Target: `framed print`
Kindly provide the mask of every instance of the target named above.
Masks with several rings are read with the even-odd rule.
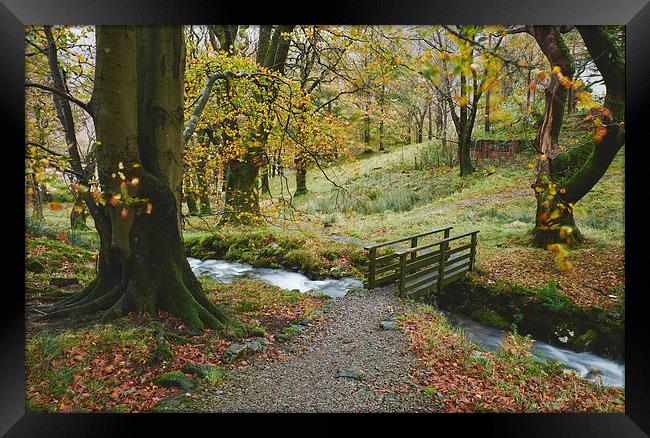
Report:
[[[295,419],[338,430],[342,419],[380,430],[388,423],[505,436],[648,436],[650,414],[643,277],[645,240],[643,127],[646,116],[649,6],[642,1],[597,2],[423,2],[365,1],[319,5],[308,14],[301,4],[240,5],[200,2],[55,2],[2,0],[2,27],[6,174],[7,218],[24,221],[24,238],[9,220],[5,226],[9,263],[25,248],[24,278],[20,266],[6,272],[18,285],[4,290],[1,432],[9,436],[72,436],[133,434],[136,421],[155,434],[200,422],[266,434],[296,433]]]

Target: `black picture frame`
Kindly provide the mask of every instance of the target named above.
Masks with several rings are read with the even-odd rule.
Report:
[[[650,53],[650,6],[646,0],[537,0],[524,3],[516,0],[474,0],[400,1],[396,0],[312,3],[291,1],[255,3],[234,2],[130,0],[126,1],[94,0],[2,0],[0,7],[0,82],[2,89],[0,112],[6,125],[0,137],[3,148],[4,217],[19,223],[5,225],[2,242],[10,264],[3,278],[0,326],[0,434],[13,437],[58,436],[131,436],[135,431],[133,423],[145,423],[146,435],[169,434],[175,427],[187,432],[187,426],[205,425],[210,434],[225,433],[229,424],[246,433],[256,430],[264,435],[287,435],[344,430],[339,420],[365,420],[366,426],[382,432],[386,425],[396,425],[401,432],[417,424],[432,433],[442,433],[444,426],[460,437],[472,430],[483,435],[535,437],[539,436],[640,437],[650,433],[650,389],[648,377],[650,366],[647,309],[644,305],[643,273],[646,226],[644,207],[648,185],[643,172],[650,163],[644,123],[648,120]],[[271,21],[334,24],[626,24],[626,142],[634,144],[625,163],[626,277],[626,414],[460,414],[406,415],[350,415],[302,416],[307,426],[296,427],[294,417],[287,415],[265,415],[257,421],[235,415],[159,414],[47,414],[25,413],[24,301],[21,252],[25,246],[24,238],[18,233],[24,201],[20,161],[24,139],[24,26],[29,24],[150,24],[267,23]],[[10,287],[8,279],[16,280]]]

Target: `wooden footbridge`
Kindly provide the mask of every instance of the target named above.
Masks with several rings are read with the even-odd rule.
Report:
[[[444,286],[457,281],[468,272],[473,270],[475,262],[478,230],[457,235],[450,236],[452,226],[443,228],[386,242],[371,245],[364,248],[368,251],[369,260],[365,288],[370,289],[391,284],[397,284],[399,297],[412,297],[429,296],[434,293],[440,294]],[[410,248],[401,248],[394,252],[389,252],[391,247],[410,241]],[[422,239],[432,237],[439,239],[432,242],[418,244]],[[381,252],[386,253],[378,256]]]

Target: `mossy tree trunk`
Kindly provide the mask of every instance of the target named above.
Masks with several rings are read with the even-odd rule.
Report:
[[[222,218],[222,223],[232,223],[236,224],[256,222],[260,220],[260,170],[267,165],[266,150],[270,128],[268,120],[261,120],[258,129],[254,132],[251,144],[242,155],[230,161],[227,165],[228,169],[226,173],[225,184],[224,214]],[[263,25],[260,29],[256,59],[257,64],[283,74],[290,44],[290,39],[286,39],[283,34],[292,32],[294,25],[281,25],[277,26]],[[270,107],[277,94],[277,87],[273,85],[267,90],[266,97],[260,95],[256,97],[261,103]]]
[[[193,193],[187,190],[184,194],[185,200],[187,204],[188,208],[188,214],[191,215],[197,215],[199,214],[199,210],[197,202],[195,197]]]
[[[39,220],[44,220],[43,210],[44,198],[40,186],[37,182],[34,174],[30,174],[28,180],[28,188],[30,188],[32,193],[30,197],[32,209],[32,218]]]
[[[572,238],[576,240],[580,236],[571,212],[564,212],[558,217],[551,219],[551,215],[558,209],[557,188],[550,179],[550,171],[549,158],[553,157],[558,146],[558,140],[563,118],[567,95],[567,90],[557,74],[552,74],[548,85],[545,90],[545,107],[542,121],[539,125],[534,143],[535,148],[542,158],[537,161],[537,175],[534,185],[536,200],[536,216],[534,243],[536,246],[543,247],[560,241],[560,227],[571,227]],[[536,41],[552,67],[559,67],[562,75],[571,78],[574,71],[573,60],[563,40],[559,26],[532,26],[529,31]]]
[[[135,311],[146,312],[155,318],[162,309],[181,319],[189,328],[222,327],[227,319],[220,308],[208,300],[188,264],[181,238],[179,213],[182,166],[181,158],[183,109],[183,86],[185,58],[182,26],[162,26],[138,28],[131,26],[98,26],[96,31],[97,53],[95,86],[91,103],[95,113],[95,126],[98,142],[97,159],[102,190],[110,201],[106,203],[102,217],[107,220],[106,226],[98,228],[101,243],[97,278],[75,296],[54,306],[48,314],[49,318],[75,316],[101,312],[104,321]]]
[[[605,133],[596,137],[594,143],[580,146],[559,154],[555,153],[568,93],[555,73],[546,91],[546,107],[535,141],[536,149],[548,159],[539,161],[537,180],[533,186],[536,192],[537,204],[534,245],[542,247],[557,243],[572,245],[581,240],[582,236],[576,225],[573,213],[573,206],[584,197],[602,177],[614,158],[625,142],[625,132],[623,123],[625,115],[625,79],[623,58],[605,26],[578,26],[578,30],[605,83],[606,89],[604,108],[600,115]],[[557,26],[532,26],[527,29],[535,38],[552,66],[559,66],[563,75],[569,78],[573,77],[572,57],[562,38],[563,29]]]
[[[260,211],[259,206],[259,192],[260,188],[259,179],[259,169],[260,171],[259,155],[252,154],[250,151],[238,159],[230,161],[228,165],[228,171],[225,176],[225,202],[223,222],[234,224],[249,224],[258,220]]]
[[[265,154],[263,164],[260,171],[261,186],[261,190],[263,194],[270,195],[270,187],[269,172],[271,165],[268,155]]]
[[[295,196],[300,196],[304,195],[308,192],[307,187],[306,181],[307,169],[307,164],[305,158],[300,156],[295,159],[296,183],[296,189]]]
[[[606,26],[578,26],[578,30],[590,55],[603,78],[606,88],[604,108],[600,115],[604,132],[597,136],[593,144],[580,146],[555,156],[553,149],[556,145],[568,93],[554,74],[546,93],[546,106],[544,116],[537,135],[535,143],[540,152],[546,154],[549,160],[541,160],[536,183],[537,208],[534,244],[543,247],[556,243],[572,244],[581,240],[581,234],[576,226],[573,214],[573,206],[587,194],[602,177],[624,143],[625,137],[624,126],[625,96],[624,63],[622,56]],[[552,66],[560,66],[563,75],[571,78],[573,74],[572,57],[561,36],[561,28],[554,26],[533,26],[529,32],[534,36]]]

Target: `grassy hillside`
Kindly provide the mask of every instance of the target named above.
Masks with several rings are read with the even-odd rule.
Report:
[[[501,280],[522,286],[541,288],[553,279],[557,280],[561,291],[581,305],[598,304],[605,307],[621,303],[624,289],[624,149],[620,151],[604,177],[576,207],[576,222],[587,240],[569,253],[566,266],[557,266],[555,253],[529,246],[534,224],[535,202],[530,186],[535,174],[525,166],[530,159],[524,153],[507,162],[480,165],[471,177],[461,178],[457,167],[435,166],[425,160],[428,144],[424,143],[395,148],[352,160],[325,169],[324,173],[317,169],[309,169],[308,194],[291,200],[295,209],[304,214],[283,223],[287,226],[297,227],[296,219],[302,220],[302,230],[324,236],[350,236],[362,241],[380,242],[452,224],[455,234],[479,228],[478,268],[484,274],[482,280],[494,285]],[[272,195],[279,190],[281,178],[275,178],[271,183]],[[293,182],[289,174],[289,190]]]

